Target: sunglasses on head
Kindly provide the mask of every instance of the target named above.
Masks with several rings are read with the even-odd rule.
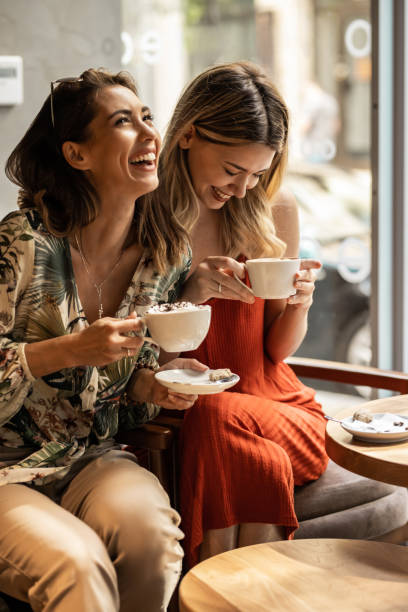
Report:
[[[51,81],[50,86],[50,102],[51,118],[51,122],[54,129],[55,129],[55,125],[54,104],[54,94],[55,86],[61,83],[74,83],[81,82],[83,79],[80,77],[67,77],[65,78],[58,79],[54,81]]]

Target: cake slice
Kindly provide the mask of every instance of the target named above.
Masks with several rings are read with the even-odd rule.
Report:
[[[222,379],[231,377],[232,373],[230,369],[226,368],[222,369],[220,369],[212,370],[209,375],[210,382],[214,382]]]

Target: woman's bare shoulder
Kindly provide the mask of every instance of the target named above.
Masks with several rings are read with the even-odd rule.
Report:
[[[299,245],[299,228],[298,205],[292,192],[286,188],[281,188],[274,197],[271,210],[277,236],[287,244],[286,255],[292,257],[297,256]]]
[[[296,215],[298,215],[298,205],[295,197],[291,190],[285,187],[281,187],[275,195],[272,201],[272,211],[273,215],[281,213]]]

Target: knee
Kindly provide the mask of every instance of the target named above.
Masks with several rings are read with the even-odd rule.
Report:
[[[156,477],[146,471],[136,485],[121,492],[121,495],[114,496],[103,506],[102,513],[98,521],[102,528],[102,539],[106,542],[109,553],[112,559],[122,558],[132,565],[145,564],[147,558],[151,559],[167,557],[173,560],[181,559],[183,554],[179,541],[185,536],[179,528],[180,516],[170,505],[169,498]]]
[[[142,518],[139,514],[137,527],[133,526],[133,545],[131,545],[129,539],[127,543],[128,553],[128,557],[132,556],[137,563],[137,560],[143,559],[143,563],[147,562],[151,567],[161,571],[163,567],[171,563],[181,562],[183,555],[183,551],[179,542],[185,536],[178,527],[179,521],[179,517],[177,513],[169,507],[168,510],[153,508],[148,508]]]
[[[74,601],[84,601],[90,598],[94,602],[98,601],[103,602],[107,610],[119,609],[119,591],[116,571],[105,547],[100,538],[90,530],[85,538],[80,534],[75,534],[59,548],[54,556],[54,563],[50,559],[48,570],[39,582],[45,582],[53,587],[54,592],[50,592],[51,601],[57,600],[61,597],[74,597]]]
[[[68,542],[64,542],[64,548],[58,552],[57,571],[61,571],[70,575],[74,580],[80,580],[84,577],[87,578],[95,574],[101,574],[112,582],[116,582],[116,574],[114,568],[107,551],[101,540],[96,533],[92,532],[85,539],[81,536],[77,536],[73,535]]]

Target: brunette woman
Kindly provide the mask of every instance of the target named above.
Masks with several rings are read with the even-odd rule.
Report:
[[[143,338],[144,331],[137,317],[152,303],[170,298],[189,267],[184,231],[154,210],[140,211],[137,198],[157,187],[157,163],[160,141],[149,109],[140,102],[132,79],[127,73],[111,74],[102,70],[86,70],[79,78],[63,79],[51,84],[51,92],[27,132],[8,159],[6,175],[20,187],[20,211],[9,214],[0,224],[1,272],[0,297],[1,352],[0,419],[0,590],[29,603],[34,611],[164,611],[179,577],[182,554],[178,514],[170,507],[168,498],[155,477],[138,465],[134,455],[122,451],[114,439],[119,425],[132,428],[152,418],[161,407],[181,409],[191,407],[196,397],[170,393],[154,380],[159,348]]]

